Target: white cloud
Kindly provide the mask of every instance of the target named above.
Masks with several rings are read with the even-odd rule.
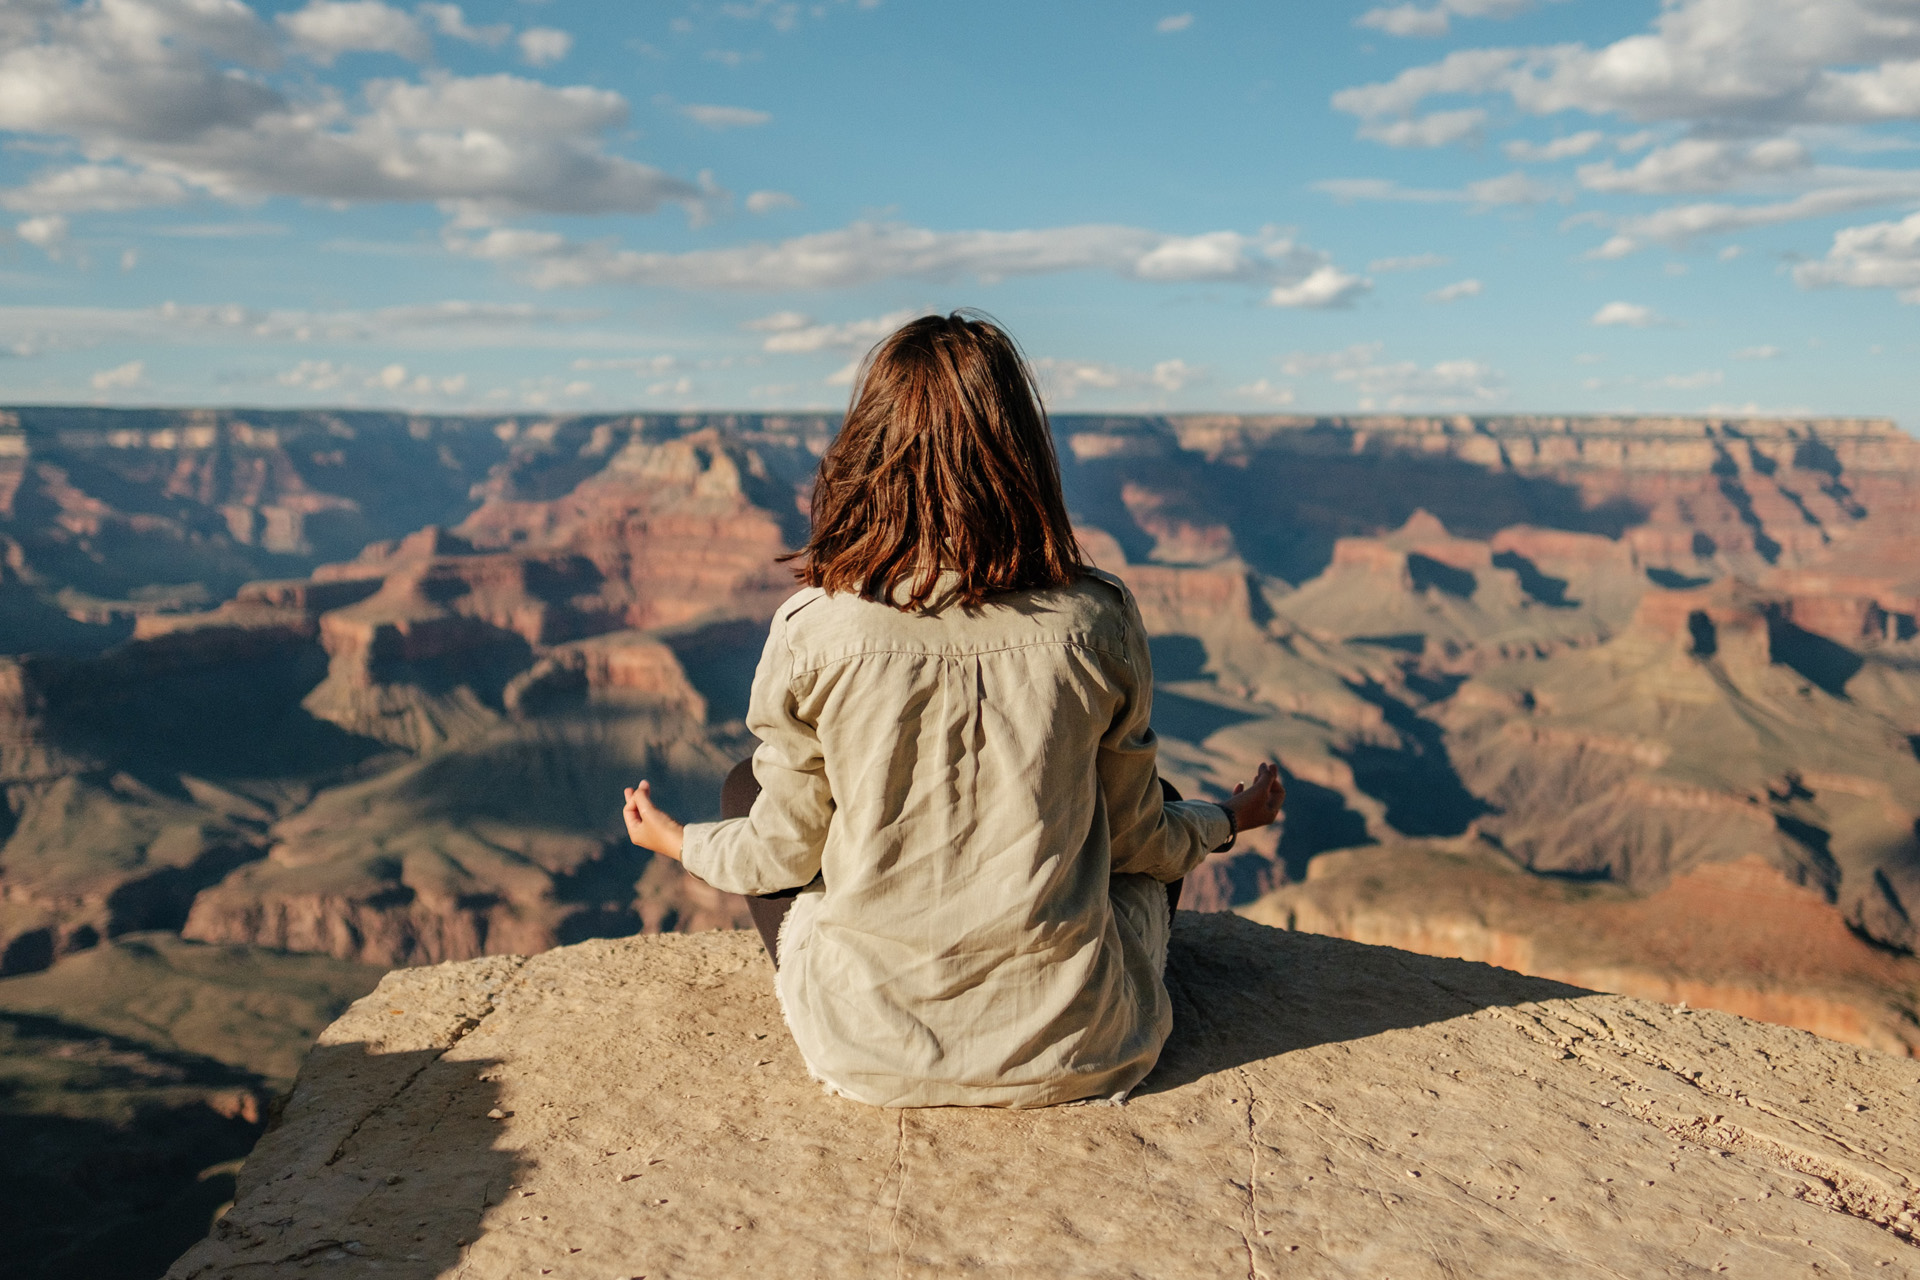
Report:
[[[1775,345],[1769,344],[1744,348],[1735,352],[1734,358],[1739,360],[1762,361],[1769,361],[1779,359],[1784,353],[1783,349]]]
[[[1180,236],[1117,225],[1091,225],[1008,231],[938,231],[895,223],[854,222],[847,227],[783,240],[677,253],[634,251],[572,240],[553,232],[498,226],[471,233],[450,227],[446,242],[456,251],[483,259],[522,264],[533,283],[551,288],[613,282],[644,286],[761,291],[844,288],[896,279],[944,280],[968,275],[985,281],[1079,270],[1102,271],[1137,281],[1235,283],[1272,287],[1269,301],[1278,306],[1342,306],[1370,286],[1333,266],[1328,256],[1273,228],[1251,235],[1226,231]]]
[[[516,40],[522,57],[528,64],[538,67],[549,66],[566,58],[570,52],[573,44],[573,37],[564,30],[537,27],[523,30]]]
[[[1384,362],[1380,358],[1384,345],[1374,341],[1324,353],[1295,352],[1283,359],[1282,371],[1290,377],[1325,376],[1354,390],[1362,410],[1463,407],[1493,403],[1505,394],[1505,376],[1481,361],[1466,359],[1443,360],[1424,367],[1413,361]]]
[[[1376,274],[1400,271],[1427,269],[1447,265],[1451,260],[1448,256],[1433,253],[1375,259],[1368,264],[1367,270]]]
[[[1463,189],[1408,188],[1391,179],[1368,178],[1320,180],[1310,184],[1313,189],[1343,202],[1370,201],[1413,203],[1466,203],[1479,208],[1536,203],[1566,199],[1568,194],[1558,187],[1539,182],[1523,172],[1515,172],[1470,183]]]
[[[1369,119],[1412,113],[1426,97],[1444,93],[1503,93],[1524,112],[1543,115],[1572,110],[1644,121],[1687,121],[1731,124],[1852,123],[1911,118],[1920,113],[1920,9],[1884,0],[1666,0],[1650,30],[1599,48],[1573,43],[1546,47],[1458,50],[1436,63],[1405,69],[1391,80],[1345,90],[1334,96],[1334,106]]]
[[[1189,385],[1204,378],[1204,371],[1189,365],[1181,359],[1175,358],[1155,363],[1149,375],[1149,380],[1156,386],[1168,392],[1176,392]]]
[[[283,386],[309,390],[329,390],[340,386],[348,375],[348,371],[328,360],[302,360],[295,366],[276,375],[276,381]]]
[[[1556,186],[1538,181],[1520,170],[1508,174],[1469,183],[1466,188],[1466,196],[1476,205],[1484,207],[1533,204],[1568,199],[1568,193]]]
[[[1612,220],[1617,233],[1586,256],[1602,259],[1625,257],[1652,242],[1681,246],[1696,238],[1860,210],[1903,198],[1897,187],[1877,184],[1871,186],[1833,188],[1811,191],[1784,201],[1753,205],[1708,202],[1671,206],[1646,215]],[[1920,180],[1916,180],[1906,198],[1920,197]]]
[[[1161,18],[1155,25],[1155,30],[1163,35],[1185,31],[1193,25],[1194,15],[1189,12],[1171,15]]]
[[[1360,127],[1359,136],[1395,147],[1438,147],[1479,136],[1487,120],[1487,111],[1476,108],[1435,112],[1408,119],[1366,122]]]
[[[1464,192],[1448,189],[1409,188],[1401,186],[1396,180],[1375,178],[1337,178],[1316,181],[1310,184],[1311,188],[1344,203],[1356,201],[1379,201],[1413,203],[1441,203],[1464,202],[1467,198]]]
[[[1432,37],[1447,34],[1453,17],[1509,17],[1531,8],[1533,0],[1441,0],[1426,9],[1412,3],[1369,9],[1356,20],[1356,25],[1376,29],[1390,35],[1405,37]]]
[[[1511,140],[1503,144],[1502,149],[1508,158],[1523,163],[1538,163],[1551,162],[1584,155],[1604,142],[1605,134],[1597,130],[1590,130],[1538,144],[1522,140]]]
[[[1483,362],[1465,359],[1441,361],[1424,368],[1411,361],[1366,366],[1334,374],[1336,380],[1351,384],[1359,395],[1359,407],[1369,410],[1379,408],[1394,410],[1423,406],[1457,407],[1494,402],[1504,394],[1504,376]]]
[[[1900,289],[1900,301],[1920,305],[1920,212],[1900,220],[1875,223],[1839,230],[1825,258],[1796,266],[1793,277],[1802,287],[1839,286]]]
[[[135,360],[114,368],[100,371],[93,374],[90,381],[93,388],[97,391],[126,390],[138,387],[145,384],[145,361]]]
[[[1406,69],[1389,81],[1347,88],[1334,93],[1330,101],[1335,108],[1366,119],[1413,115],[1427,97],[1442,94],[1484,93],[1499,87],[1515,74],[1514,67],[1523,54],[1513,49],[1472,49],[1455,51],[1439,62]]]
[[[1642,328],[1664,323],[1663,319],[1649,306],[1621,301],[1614,301],[1603,305],[1590,319],[1590,323],[1597,326],[1618,326]]]
[[[177,178],[151,170],[141,171],[114,165],[84,163],[65,168],[45,170],[31,178],[24,186],[0,192],[0,206],[23,212],[121,211],[183,202],[189,195]]]
[[[1476,278],[1468,278],[1445,286],[1426,295],[1428,301],[1439,303],[1449,303],[1465,298],[1478,296],[1483,290],[1482,282]]]
[[[64,216],[56,214],[47,214],[29,218],[18,223],[15,228],[15,233],[19,239],[51,255],[57,253],[67,240],[69,232],[68,220]]]
[[[802,329],[814,324],[812,318],[802,312],[783,310],[744,323],[741,327],[750,331],[779,333]]]
[[[769,335],[762,343],[762,350],[777,353],[803,353],[827,350],[865,350],[924,311],[906,309],[871,318],[836,324],[790,323],[794,313],[782,313],[748,325],[769,330]]]
[[[416,401],[424,397],[464,398],[469,389],[469,377],[463,373],[438,377],[425,373],[411,373],[404,364],[392,363],[370,373],[353,366],[324,359],[307,359],[273,376],[279,386],[310,392],[328,392],[350,387],[380,392],[385,397],[400,396]],[[346,398],[351,402],[359,398],[351,394]]]
[[[748,194],[743,201],[744,206],[749,213],[763,215],[783,209],[800,208],[800,201],[790,194],[775,190],[757,190]]]
[[[1205,379],[1207,372],[1176,358],[1158,362],[1149,370],[1143,371],[1101,362],[1045,357],[1032,362],[1044,398],[1049,401],[1071,400],[1086,392],[1128,393],[1134,397],[1156,393],[1174,393]]]
[[[676,201],[697,212],[723,194],[708,184],[691,183],[605,151],[605,137],[626,124],[627,103],[619,94],[584,86],[557,87],[510,75],[461,77],[435,71],[418,80],[370,79],[353,96],[295,79],[299,96],[289,96],[247,68],[269,67],[278,56],[273,31],[238,0],[115,0],[72,7],[49,5],[31,21],[0,31],[0,130],[65,141],[86,155],[86,164],[41,175],[0,195],[0,203],[23,210],[66,211],[177,202],[192,193],[238,202],[280,195],[338,202],[447,201],[477,214],[647,212]],[[409,15],[376,3],[321,3],[285,15],[289,39],[318,53],[383,44],[412,49],[395,21],[420,29]]]
[[[1282,359],[1282,371],[1287,376],[1296,378],[1317,374],[1327,374],[1375,363],[1385,346],[1379,342],[1355,344],[1337,351],[1316,353],[1295,351]]]
[[[582,327],[602,317],[599,311],[453,300],[366,310],[260,310],[237,304],[185,305],[170,302],[147,308],[0,306],[0,346],[29,353],[86,348],[114,341],[175,344],[228,343],[240,340],[271,344],[321,341],[454,351],[480,347],[553,348],[632,346],[632,336]]]
[[[122,251],[120,259],[120,268],[123,273],[132,271],[138,264],[139,258],[138,249],[130,247]]]
[[[384,52],[420,62],[431,53],[429,38],[413,16],[375,0],[310,0],[303,9],[279,15],[276,20],[290,34],[297,49],[317,61],[328,65],[340,54],[352,52]]]
[[[1686,139],[1651,151],[1630,169],[1620,170],[1610,161],[1581,166],[1576,173],[1582,186],[1598,191],[1656,194],[1719,191],[1753,178],[1776,178],[1809,168],[1812,158],[1806,146],[1792,138],[1776,137],[1750,142],[1709,139]]]
[[[197,239],[225,239],[280,236],[287,234],[290,228],[284,224],[262,221],[238,221],[234,222],[171,224],[147,228],[151,234],[172,238]]]
[[[1274,383],[1263,377],[1251,383],[1234,388],[1234,394],[1247,398],[1268,406],[1279,407],[1293,404],[1296,397],[1293,389],[1288,386]]]
[[[1616,234],[1587,255],[1599,259],[1623,258],[1650,243],[1683,244],[1694,237],[1920,200],[1920,172],[1821,165],[1812,152],[1817,144],[1857,153],[1909,146],[1910,141],[1867,132],[1865,125],[1920,119],[1920,5],[1910,0],[1664,0],[1649,29],[1602,46],[1572,43],[1535,47],[1461,49],[1384,81],[1345,88],[1332,97],[1334,107],[1360,117],[1362,135],[1396,138],[1433,98],[1453,99],[1447,113],[1479,109],[1457,97],[1501,95],[1522,113],[1541,116],[1573,111],[1658,125],[1613,141],[1620,154],[1656,148],[1629,167],[1607,162],[1584,165],[1577,174],[1583,188],[1611,194],[1664,195],[1751,190],[1777,191],[1785,197],[1761,204],[1684,204],[1610,221]],[[1453,5],[1374,9],[1362,23],[1414,33],[1443,30]],[[1503,150],[1522,163],[1562,159],[1593,151],[1606,139],[1591,129],[1549,144],[1509,141]],[[1342,198],[1440,201],[1448,193],[1346,183]],[[1481,197],[1524,193],[1516,187],[1483,190]],[[1530,198],[1552,198],[1553,192],[1535,190]]]
[[[397,390],[405,386],[408,380],[408,371],[404,365],[393,362],[366,379],[365,386],[371,389]]]
[[[705,104],[684,104],[677,108],[679,114],[701,126],[718,131],[733,128],[743,128],[761,126],[771,121],[772,116],[769,112],[747,108]]]
[[[1115,366],[1099,362],[1066,360],[1046,357],[1031,362],[1045,398],[1049,400],[1069,400],[1086,390],[1112,390],[1120,388],[1127,374]]]
[[[1721,384],[1724,380],[1723,372],[1719,370],[1701,370],[1685,374],[1668,374],[1657,380],[1654,385],[1666,388],[1687,390],[1698,389]]]
[[[495,24],[476,28],[469,24],[462,9],[458,5],[447,3],[429,3],[418,6],[418,12],[431,20],[440,34],[456,39],[489,47],[499,47],[512,33],[512,28],[506,24]]]
[[[600,358],[581,357],[572,361],[570,367],[573,371],[629,370],[639,377],[657,377],[678,369],[680,365],[679,357],[669,354],[651,356]]]
[[[1286,308],[1325,309],[1347,307],[1371,289],[1371,281],[1343,271],[1329,263],[1316,268],[1304,278],[1294,283],[1275,286],[1267,296],[1269,305]]]

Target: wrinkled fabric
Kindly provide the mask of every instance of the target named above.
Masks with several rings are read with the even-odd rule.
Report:
[[[1172,1026],[1164,976],[1169,923],[1164,883],[1180,878],[1231,834],[1225,813],[1211,802],[1163,802],[1151,728],[1151,663],[1137,606],[1118,579],[1092,572],[1065,588],[1006,593],[970,609],[950,601],[910,613],[850,595],[803,589],[778,610],[753,684],[747,726],[761,740],[752,762],[761,793],[747,817],[688,826],[682,851],[686,869],[720,890],[757,895],[804,885],[782,929],[776,987],[792,1033],[812,1073],[833,1091],[876,1106],[1044,1105],[1128,1091],[1149,1072]]]

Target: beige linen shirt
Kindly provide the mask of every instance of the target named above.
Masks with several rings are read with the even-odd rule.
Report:
[[[761,792],[748,817],[687,827],[682,857],[690,872],[721,890],[754,895],[803,886],[783,926],[776,986],[791,1031],[812,1073],[833,1091],[868,1104],[1037,1106],[1128,1091],[1150,1071],[1172,1026],[1163,978],[1169,929],[1164,883],[1182,877],[1231,832],[1219,805],[1162,801],[1150,724],[1152,675],[1144,628],[1132,597],[1118,580],[1095,571],[1066,587],[1002,594],[973,609],[950,603],[910,613],[848,594],[803,589],[778,610],[753,684],[747,726],[761,740],[753,761]]]

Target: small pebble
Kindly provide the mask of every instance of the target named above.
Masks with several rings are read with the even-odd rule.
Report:
[[[496,1119],[503,1119],[508,1117],[511,1113],[505,1111],[497,1107],[491,1109],[486,1113],[487,1118]]]
[[[640,1175],[636,1173],[624,1173],[617,1176],[616,1181],[621,1183],[638,1178]]]
[[[1860,1104],[1847,1104],[1845,1110],[1852,1112],[1860,1112],[1865,1110],[1865,1107]]]

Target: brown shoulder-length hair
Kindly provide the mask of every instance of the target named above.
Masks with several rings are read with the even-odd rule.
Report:
[[[1087,564],[1067,516],[1051,432],[1029,368],[1012,338],[985,314],[965,310],[911,321],[877,345],[861,365],[845,423],[823,457],[811,502],[811,534],[796,574],[803,583],[911,609],[926,606],[944,569],[956,572],[955,598],[971,606],[998,592],[1063,585],[1083,572]]]

